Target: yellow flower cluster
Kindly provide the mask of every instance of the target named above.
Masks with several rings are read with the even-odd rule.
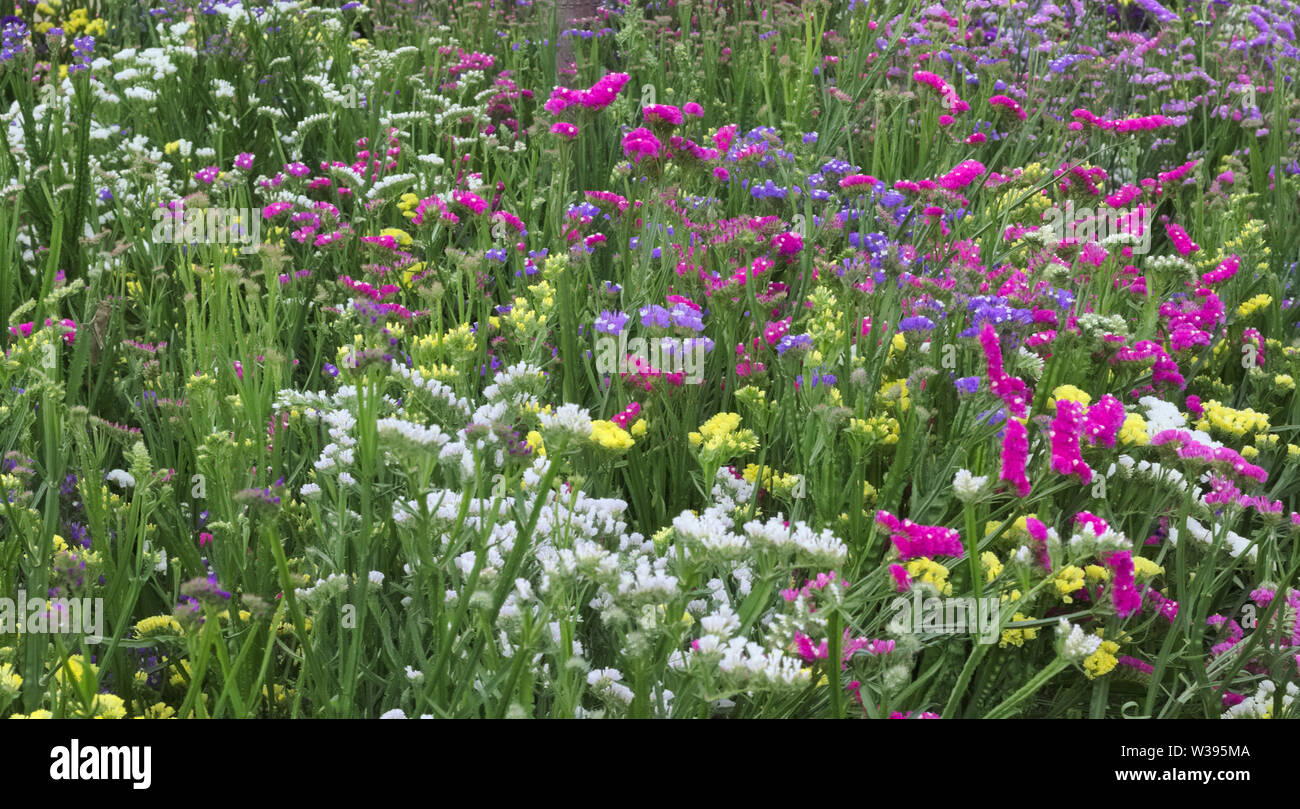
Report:
[[[905,568],[913,580],[931,584],[944,596],[951,595],[953,591],[952,584],[948,581],[949,571],[945,566],[927,557],[919,557],[906,563]]]
[[[14,669],[11,663],[0,664],[0,695],[13,699],[18,698],[23,679]]]
[[[138,638],[148,638],[159,635],[172,635],[179,636],[185,634],[181,624],[171,615],[158,615],[145,618],[136,623],[135,632]]]
[[[74,34],[83,33],[92,36],[103,36],[106,32],[106,26],[102,19],[98,18],[90,19],[87,10],[82,7],[72,10],[62,26],[67,34]]]
[[[1086,406],[1091,403],[1091,395],[1073,385],[1065,384],[1054,389],[1049,404],[1051,410],[1055,411],[1057,402],[1061,400],[1072,401]]]
[[[1119,649],[1118,644],[1113,641],[1103,640],[1097,650],[1083,660],[1083,665],[1087,679],[1093,679],[1106,674],[1113,670],[1118,663],[1118,659],[1115,654]]]
[[[1110,572],[1105,568],[1101,566],[1093,564],[1094,565],[1087,565],[1084,569],[1087,580],[1092,583],[1105,582],[1110,580]]]
[[[872,416],[865,420],[854,418],[849,419],[845,429],[852,435],[864,439],[869,444],[880,444],[888,446],[897,444],[899,440],[900,426],[899,422],[896,418],[881,414]]]
[[[1276,387],[1284,391],[1294,391],[1296,386],[1294,379],[1291,375],[1281,374],[1274,376],[1274,383]]]
[[[1260,309],[1268,306],[1273,303],[1273,299],[1271,295],[1261,293],[1247,300],[1240,305],[1237,310],[1237,315],[1241,318],[1245,318],[1250,316]]]
[[[897,404],[902,412],[906,412],[910,406],[910,397],[905,378],[883,382],[877,398],[882,404],[889,405]]]
[[[1135,578],[1138,580],[1143,580],[1151,578],[1164,573],[1164,568],[1153,561],[1144,557],[1134,556],[1133,559]]]
[[[739,428],[741,416],[731,411],[714,415],[701,426],[698,432],[688,433],[688,439],[692,447],[698,449],[706,463],[720,463],[740,454],[754,450],[758,447],[758,439],[751,430]]]
[[[1004,568],[1003,564],[999,561],[996,555],[990,551],[985,551],[981,556],[981,565],[987,582],[991,583],[1000,575]]]
[[[761,488],[765,489],[778,496],[789,496],[796,488],[800,481],[800,476],[796,475],[777,472],[770,467],[764,467],[762,477]],[[748,464],[742,472],[743,479],[752,485],[759,476],[759,468],[757,464]]]
[[[1210,400],[1203,403],[1204,417],[1197,422],[1197,429],[1208,431],[1212,430],[1240,437],[1250,433],[1266,432],[1269,428],[1269,420],[1267,415],[1250,409],[1237,409],[1226,407],[1216,400]]]
[[[843,318],[835,296],[827,287],[818,287],[807,299],[812,306],[813,312],[808,328],[808,332],[812,338],[816,349],[827,355],[833,346],[846,336],[845,331],[837,326]]]
[[[1072,603],[1071,595],[1081,589],[1084,585],[1086,575],[1084,570],[1074,565],[1068,565],[1060,570],[1054,577],[1053,584],[1058,594],[1064,603]]]
[[[592,430],[589,439],[598,446],[604,449],[619,453],[625,452],[636,444],[629,433],[612,422],[605,420],[592,421]]]
[[[1023,647],[1026,640],[1032,640],[1037,637],[1038,629],[1031,627],[1019,629],[1009,629],[1002,632],[998,647],[1003,648],[1010,646]],[[1018,622],[1034,620],[1031,616],[1027,616],[1020,612],[1015,612],[1012,617],[1013,622]]]

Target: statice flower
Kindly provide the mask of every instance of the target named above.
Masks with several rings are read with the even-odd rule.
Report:
[[[629,315],[617,310],[603,310],[600,315],[596,320],[594,326],[596,331],[602,333],[616,336],[620,334],[629,319]]]

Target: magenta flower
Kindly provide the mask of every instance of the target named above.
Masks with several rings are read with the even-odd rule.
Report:
[[[801,236],[796,232],[791,231],[775,234],[771,240],[772,244],[777,250],[780,255],[789,256],[798,254],[803,248],[803,241]]]
[[[684,120],[682,111],[677,106],[658,104],[654,104],[643,107],[643,121],[648,125],[659,125],[678,126],[682,124]]]
[[[931,557],[938,555],[961,556],[964,551],[958,531],[940,526],[928,526],[917,524],[907,519],[901,520],[886,511],[882,510],[877,513],[876,521],[893,531],[891,539],[903,561],[924,556]]]
[[[1140,609],[1142,600],[1135,583],[1135,569],[1130,551],[1118,551],[1103,555],[1103,560],[1113,574],[1111,586],[1111,600],[1120,618],[1128,618]]]
[[[1027,497],[1032,489],[1026,474],[1026,468],[1028,456],[1028,433],[1025,424],[1016,418],[1012,417],[1007,419],[1005,433],[1002,448],[1000,478],[1014,486],[1019,497]]]
[[[252,168],[254,159],[254,155],[250,153],[239,153],[234,160],[234,166],[239,169],[244,170],[248,170]]]
[[[687,102],[683,107],[683,114],[695,117],[703,117],[704,111],[701,105],[695,102]]]
[[[1057,404],[1057,414],[1050,426],[1049,434],[1052,468],[1061,475],[1078,475],[1083,484],[1088,484],[1092,480],[1093,471],[1084,461],[1081,454],[1080,437],[1083,424],[1083,406],[1077,402],[1061,399]]]
[[[626,156],[630,157],[636,162],[642,158],[653,159],[659,157],[662,147],[661,141],[649,130],[642,126],[627,133],[622,140],[622,147]]]
[[[571,123],[565,122],[557,122],[551,126],[550,131],[551,133],[571,140],[577,136],[579,130],[577,126]]]

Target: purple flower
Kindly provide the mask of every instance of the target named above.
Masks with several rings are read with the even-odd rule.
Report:
[[[972,394],[978,391],[980,386],[981,380],[979,376],[969,376],[955,379],[955,386],[960,393],[967,394]]]
[[[660,306],[651,304],[639,310],[642,326],[655,326],[665,328],[671,327],[671,316],[668,310]]]
[[[627,314],[617,310],[612,311],[608,310],[603,310],[595,322],[595,331],[612,335],[617,335],[621,333],[629,318]]]
[[[811,350],[813,346],[813,341],[810,334],[789,335],[787,334],[781,338],[776,347],[777,352],[779,356],[783,356],[787,351],[794,350]]]
[[[901,320],[898,325],[901,332],[907,332],[919,330],[928,331],[934,329],[935,325],[933,321],[926,317],[922,316],[913,316]]]

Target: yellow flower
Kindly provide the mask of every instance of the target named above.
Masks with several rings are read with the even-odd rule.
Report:
[[[1103,641],[1096,651],[1084,659],[1083,665],[1087,679],[1093,679],[1111,672],[1119,662],[1115,654],[1119,649],[1118,644],[1112,641]]]
[[[901,332],[897,332],[891,339],[891,350],[900,353],[906,352],[907,344],[904,334]]]
[[[53,715],[51,711],[44,709],[38,709],[29,715],[19,714],[15,714],[11,715],[10,719],[52,719]]]
[[[1110,572],[1104,567],[1097,565],[1089,565],[1085,567],[1085,571],[1088,581],[1093,583],[1109,581],[1110,577]]]
[[[1056,403],[1061,400],[1073,401],[1086,406],[1091,403],[1091,395],[1073,385],[1066,384],[1057,387],[1053,390],[1050,405],[1051,409],[1055,411]]]
[[[124,700],[120,697],[110,693],[96,694],[89,710],[87,718],[100,719],[123,719],[126,714]]]
[[[1272,296],[1262,293],[1251,298],[1244,302],[1238,307],[1237,312],[1238,316],[1242,318],[1248,317],[1260,309],[1268,306],[1272,304],[1273,300]]]
[[[164,151],[166,155],[173,155],[179,152],[180,144],[180,140],[175,140],[164,145]]]
[[[990,583],[994,581],[1004,568],[1003,564],[999,561],[996,555],[990,551],[986,551],[981,556],[982,567],[985,572],[986,580]]]
[[[396,228],[385,228],[380,231],[380,236],[390,236],[395,239],[399,246],[409,246],[413,241],[412,237],[403,230]]]
[[[1025,641],[1035,639],[1039,630],[1032,627],[1020,629],[1009,629],[1002,632],[998,647],[1003,648],[1010,646],[1022,647]],[[1029,621],[1034,619],[1019,612],[1013,614],[1013,622]]]
[[[948,580],[949,571],[945,566],[927,557],[920,557],[908,562],[905,566],[908,573],[914,580],[931,583],[943,596],[951,595],[953,589],[951,584]]]
[[[1164,568],[1151,560],[1144,557],[1137,556],[1133,557],[1135,578],[1139,580],[1147,579],[1164,573]]]
[[[612,422],[603,420],[592,421],[592,431],[589,439],[602,448],[621,453],[631,448],[635,443],[631,436],[624,430]]]
[[[12,699],[18,698],[23,679],[14,669],[11,663],[0,664],[0,694]]]
[[[138,637],[147,638],[157,635],[183,635],[184,631],[179,622],[171,615],[158,615],[141,619],[135,626],[135,631]]]
[[[1143,417],[1135,413],[1127,414],[1118,434],[1118,438],[1121,444],[1128,445],[1144,446],[1149,444],[1150,437],[1147,431],[1147,423]]]
[[[174,718],[176,714],[176,709],[163,702],[158,702],[146,708],[142,715],[136,718],[151,719],[165,719]]]
[[[647,423],[645,419],[641,418],[636,421],[632,426],[630,432],[635,437],[643,437],[647,431]]]
[[[1077,566],[1069,565],[1060,570],[1055,576],[1053,582],[1058,594],[1064,603],[1072,603],[1071,594],[1083,588],[1085,577],[1085,571]]]
[[[542,457],[546,457],[546,452],[541,434],[535,430],[527,432],[526,438],[526,442],[532,450]]]

